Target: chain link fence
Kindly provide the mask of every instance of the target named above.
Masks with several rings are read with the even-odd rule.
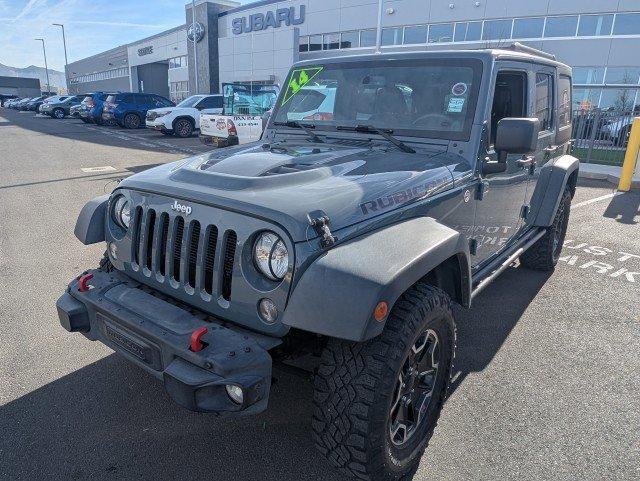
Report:
[[[574,111],[572,136],[573,142],[572,155],[578,157],[581,162],[618,166],[622,166],[634,116],[639,112],[623,111],[617,111],[593,109]]]

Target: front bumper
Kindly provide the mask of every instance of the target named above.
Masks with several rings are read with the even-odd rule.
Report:
[[[158,118],[151,120],[147,118],[146,120],[145,118],[145,123],[146,127],[154,130],[163,131],[168,131],[172,130],[171,128],[166,126],[163,121]]]
[[[87,271],[94,276],[89,282],[89,289],[82,293],[78,279],[71,282],[67,290],[56,303],[61,325],[70,332],[80,332],[91,340],[98,340],[163,381],[166,391],[175,402],[189,410],[227,414],[254,414],[266,410],[270,388],[272,360],[267,350],[279,344],[279,339],[264,336],[226,326],[221,322],[196,312],[186,310],[164,300],[127,276],[117,271],[107,273],[101,270]],[[197,353],[190,349],[191,333],[205,326],[208,331],[201,339],[205,347]],[[227,385],[239,386],[243,393],[243,403],[238,404],[231,400],[226,390]]]

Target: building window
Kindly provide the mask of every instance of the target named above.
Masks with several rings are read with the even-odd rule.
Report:
[[[398,45],[402,44],[402,28],[395,27],[393,28],[382,28],[382,34],[381,45],[386,46]]]
[[[348,32],[342,32],[341,37],[340,44],[340,48],[344,49],[351,48],[355,48],[359,47],[359,31],[350,31]]]
[[[417,25],[413,26],[405,27],[404,32],[403,44],[423,44],[427,43],[428,33],[429,27],[426,25]]]
[[[375,29],[370,29],[366,30],[360,30],[360,47],[376,47],[376,38],[377,34]]]
[[[340,43],[340,34],[336,33],[329,34],[323,34],[323,50],[330,50],[339,49]]]
[[[485,21],[483,30],[482,39],[485,40],[505,40],[511,37],[512,20],[492,20],[488,21]]]
[[[553,121],[552,116],[553,108],[553,98],[552,94],[553,90],[553,81],[551,75],[538,73],[536,76],[536,88],[535,115],[540,121],[540,130],[543,131],[551,130]]]
[[[613,23],[613,17],[612,13],[607,15],[581,15],[580,18],[578,30],[578,36],[605,36],[610,35]]]
[[[545,20],[543,16],[536,18],[519,18],[514,20],[513,31],[512,38],[516,39],[529,38],[541,38],[543,34]]]
[[[186,67],[188,66],[187,61],[188,57],[186,56],[180,56],[178,57],[170,58],[168,61],[169,65],[169,69],[172,69]]]
[[[607,70],[604,82],[606,84],[636,85],[639,83],[640,75],[640,68],[632,67],[608,67]]]
[[[171,101],[177,104],[189,96],[188,85],[188,81],[180,81],[176,82],[170,82],[169,85],[170,94],[169,95]]]
[[[547,17],[546,23],[544,37],[575,37],[578,23],[578,16],[563,16],[561,17]]]
[[[603,89],[590,89],[576,88],[573,92],[573,110],[579,110],[586,111],[595,108],[599,105],[600,97]],[[575,83],[575,77],[574,80]]]
[[[599,107],[603,110],[613,110],[619,112],[632,112],[635,108],[636,102],[635,102],[637,91],[638,90],[625,88],[627,89],[604,89],[601,96]]]
[[[613,35],[629,35],[640,34],[640,13],[630,13],[626,14],[617,14],[615,20],[613,31]]]
[[[309,51],[318,51],[322,50],[322,43],[323,39],[322,35],[313,35],[309,36]]]
[[[605,69],[601,67],[573,67],[573,83],[577,85],[587,85],[592,84],[599,85],[603,84],[604,80],[604,75]]]
[[[456,23],[455,28],[455,32],[454,41],[476,41],[481,39],[482,29],[482,22],[478,21],[476,22],[462,22]]]
[[[299,39],[299,52],[308,52],[309,50],[309,36],[300,36]]]
[[[430,25],[429,28],[428,43],[445,43],[452,42],[454,35],[454,24],[438,24]]]

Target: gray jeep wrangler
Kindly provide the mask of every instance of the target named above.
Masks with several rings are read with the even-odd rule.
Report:
[[[82,209],[74,233],[83,244],[106,242],[106,254],[100,265],[73,280],[56,304],[63,328],[106,344],[162,381],[170,397],[186,409],[224,414],[253,414],[267,409],[273,368],[315,358],[313,432],[318,449],[333,465],[361,479],[395,480],[415,469],[434,429],[448,389],[456,340],[452,302],[470,308],[476,295],[517,259],[524,268],[553,270],[560,255],[580,164],[569,154],[571,129],[571,69],[542,52],[516,45],[511,48],[471,51],[393,53],[301,62],[293,66],[260,143],[222,149],[138,173],[122,181],[111,195],[93,199]]]

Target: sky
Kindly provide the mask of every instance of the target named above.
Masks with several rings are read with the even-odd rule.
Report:
[[[189,0],[0,0],[0,63],[15,67],[44,66],[42,43],[33,39],[40,37],[45,39],[48,67],[64,72],[64,54],[61,29],[51,23],[65,24],[68,58],[70,62],[155,34],[185,22],[185,5]],[[238,0],[244,5],[255,0]]]

